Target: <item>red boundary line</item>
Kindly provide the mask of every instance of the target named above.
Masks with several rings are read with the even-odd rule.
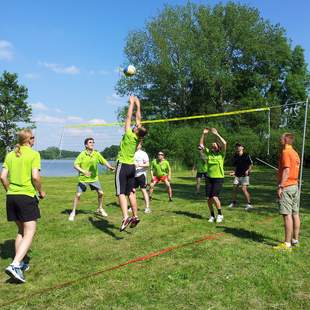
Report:
[[[26,295],[2,304],[0,304],[0,307],[4,307],[25,299],[26,300],[34,296],[49,292],[53,290],[63,288],[77,283],[89,278],[111,271],[139,262],[151,259],[151,258],[159,256],[171,251],[182,248],[187,246],[199,244],[205,241],[210,240],[214,240],[226,234],[224,233],[215,233],[217,234],[205,236],[200,239],[189,242],[160,250],[159,251],[150,253],[144,256],[133,259],[121,264],[96,272],[87,275],[82,277],[75,280],[69,281],[38,291],[28,295]]]

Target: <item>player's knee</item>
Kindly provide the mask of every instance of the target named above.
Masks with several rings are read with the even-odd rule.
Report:
[[[98,198],[102,198],[103,196],[103,192],[102,191],[98,191]]]

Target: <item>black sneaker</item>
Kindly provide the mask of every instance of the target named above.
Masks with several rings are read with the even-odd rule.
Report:
[[[126,218],[128,219],[123,219],[122,223],[119,229],[121,232],[126,229],[127,226],[131,223],[132,219],[131,217]]]
[[[139,224],[140,220],[138,217],[133,217],[131,221],[130,228],[134,228],[135,227]]]

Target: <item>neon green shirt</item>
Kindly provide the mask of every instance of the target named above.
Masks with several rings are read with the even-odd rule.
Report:
[[[210,178],[224,178],[224,164],[225,152],[213,152],[206,148],[205,150],[205,154],[207,159],[207,164],[208,170],[207,168],[207,173]]]
[[[134,164],[134,157],[139,140],[137,136],[132,130],[130,127],[123,136],[123,137],[120,144],[120,150],[117,157],[117,161],[127,164]]]
[[[196,168],[198,173],[207,173],[208,169],[208,167],[207,162],[200,157],[200,153],[199,156],[199,157],[196,161]]]
[[[153,175],[157,177],[160,177],[168,175],[170,169],[170,165],[168,161],[164,159],[163,161],[159,162],[159,160],[155,159],[154,159],[151,164],[151,170],[153,171]]]
[[[17,157],[15,152],[13,151],[7,154],[5,160],[3,164],[3,168],[7,169],[9,173],[8,175],[9,183],[9,187],[6,195],[26,195],[32,197],[36,196],[36,191],[34,186],[32,182],[32,170],[36,168],[39,169],[41,168],[40,157],[40,153],[27,146],[21,146],[20,150],[21,152],[21,156]]]
[[[88,177],[79,171],[79,181],[88,183],[98,181],[98,164],[105,165],[107,162],[107,160],[103,158],[103,156],[97,151],[93,151],[90,155],[86,149],[79,154],[74,163],[74,165],[78,165],[80,167],[84,170],[91,172],[91,175],[92,176]]]

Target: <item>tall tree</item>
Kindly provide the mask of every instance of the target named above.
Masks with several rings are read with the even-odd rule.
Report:
[[[129,33],[125,48],[126,62],[136,66],[137,74],[131,78],[122,77],[116,87],[119,94],[124,95],[134,93],[143,99],[143,112],[148,118],[173,117],[218,112],[264,105],[284,105],[289,100],[305,100],[309,85],[309,76],[305,64],[303,51],[299,46],[292,50],[284,29],[279,25],[272,25],[268,20],[264,20],[258,10],[245,5],[230,2],[226,4],[218,4],[213,7],[188,3],[184,6],[166,6],[158,16],[147,22],[144,29]],[[246,118],[246,123],[258,125],[262,122],[263,114],[254,114]],[[244,118],[234,118],[230,125],[235,128],[242,124]],[[278,126],[281,120],[279,115],[272,118],[274,128]]]
[[[27,88],[22,85],[19,85],[17,78],[17,74],[13,74],[6,71],[5,70],[3,74],[0,78],[0,159],[2,159],[6,151],[10,150],[13,146],[15,142],[15,136],[17,129],[18,131],[19,126],[28,124],[31,127],[33,127],[33,123],[31,120],[32,112],[32,108],[26,101],[28,97],[28,92]]]

